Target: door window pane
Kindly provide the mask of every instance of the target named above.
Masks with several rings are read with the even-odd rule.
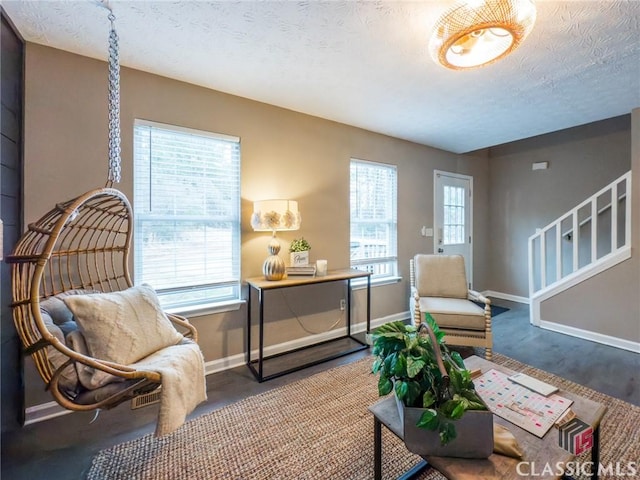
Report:
[[[444,185],[444,200],[443,239],[444,245],[453,245],[465,243],[465,226],[464,222],[465,214],[465,188],[459,187]]]

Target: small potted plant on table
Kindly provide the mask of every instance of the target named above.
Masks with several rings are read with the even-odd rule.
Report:
[[[290,265],[294,267],[301,266],[305,266],[309,264],[309,251],[311,247],[308,241],[302,237],[299,239],[294,239],[291,243],[289,248],[290,254]]]
[[[475,390],[470,373],[465,367],[461,356],[456,352],[450,352],[443,342],[444,334],[440,330],[431,315],[427,313],[425,322],[418,328],[399,321],[388,323],[375,330],[373,334],[373,354],[376,358],[372,368],[373,373],[379,373],[378,390],[380,397],[394,391],[401,421],[404,426],[404,442],[409,450],[420,455],[429,455],[472,458],[488,458],[493,450],[493,416]]]

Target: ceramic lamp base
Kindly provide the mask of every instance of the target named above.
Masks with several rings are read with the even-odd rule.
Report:
[[[285,263],[279,256],[275,255],[270,255],[265,261],[263,265],[263,272],[265,279],[273,281],[280,280],[284,277],[285,271]]]
[[[268,250],[270,254],[265,261],[263,265],[263,273],[266,280],[275,281],[280,280],[284,277],[286,268],[283,260],[278,255],[281,246],[275,237],[275,232],[274,232],[271,240],[268,245]]]

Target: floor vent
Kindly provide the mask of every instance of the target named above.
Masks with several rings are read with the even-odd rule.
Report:
[[[154,391],[134,397],[131,401],[131,409],[136,409],[145,407],[160,402],[161,387]]]

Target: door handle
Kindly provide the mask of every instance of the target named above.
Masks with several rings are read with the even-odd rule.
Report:
[[[437,252],[439,253],[443,253],[444,252],[443,248],[438,248]]]

